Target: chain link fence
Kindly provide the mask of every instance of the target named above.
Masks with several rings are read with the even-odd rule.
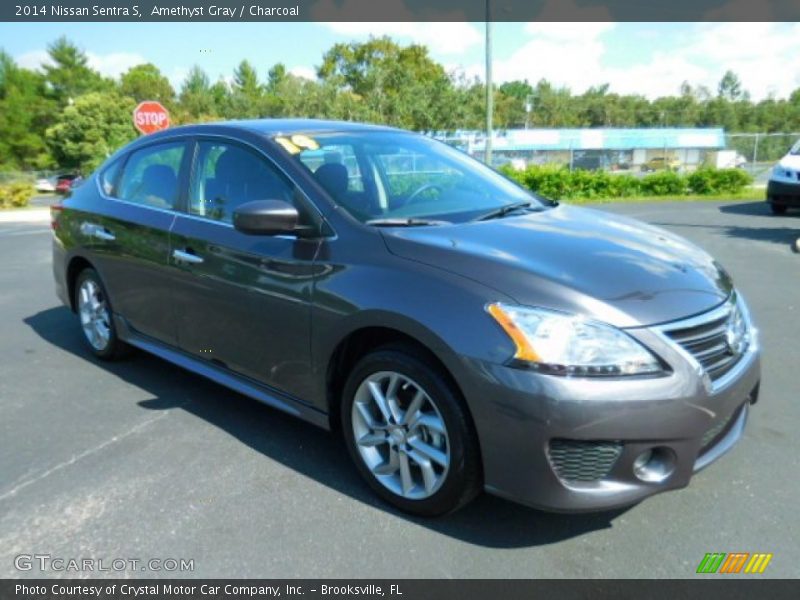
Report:
[[[771,169],[777,161],[787,154],[792,147],[800,138],[800,133],[735,133],[725,135],[726,149],[736,152],[741,162],[740,166],[748,171],[753,177],[756,184],[766,185]]]
[[[533,146],[525,149],[511,149],[503,145],[504,134],[500,131],[493,140],[492,162],[495,167],[510,165],[520,169],[533,165],[559,165],[570,169],[599,170],[640,174],[667,169],[682,172],[689,172],[704,166],[719,168],[742,168],[752,175],[756,184],[765,185],[772,167],[800,138],[800,133],[742,133],[724,134],[713,148],[692,146],[691,133],[687,134],[685,147],[676,147],[674,140],[659,135],[659,130],[643,131],[627,138],[624,134],[615,136],[615,149],[594,149],[589,147],[593,135],[598,135],[602,130],[582,130],[576,142],[559,149],[537,149]],[[485,137],[482,132],[460,131],[456,132],[437,132],[429,134],[483,161]],[[546,132],[541,130],[537,133],[545,144]]]

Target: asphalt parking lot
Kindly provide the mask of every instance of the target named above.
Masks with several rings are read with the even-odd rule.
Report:
[[[800,255],[791,253],[790,242],[800,234],[800,216],[772,217],[763,202],[611,204],[602,209],[633,216],[680,233],[710,251],[726,266],[749,301],[760,330],[764,349],[763,386],[743,439],[727,456],[696,476],[689,488],[657,496],[626,510],[593,515],[557,515],[538,512],[484,495],[464,511],[435,521],[410,518],[381,505],[361,482],[336,437],[142,353],[123,363],[99,363],[84,349],[76,319],[54,296],[50,265],[50,234],[46,223],[0,223],[0,577],[41,576],[40,570],[16,571],[13,557],[24,553],[66,558],[193,558],[195,577],[515,578],[548,577],[691,577],[706,552],[770,552],[775,555],[763,577],[795,577],[800,556],[800,521],[797,517],[800,410]]]

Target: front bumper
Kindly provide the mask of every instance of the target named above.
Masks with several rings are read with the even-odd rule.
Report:
[[[729,374],[715,384],[676,347],[653,330],[644,329],[630,332],[656,352],[674,369],[669,375],[654,378],[610,379],[564,378],[483,362],[466,365],[470,380],[463,385],[478,431],[484,463],[484,476],[486,491],[537,508],[565,512],[600,511],[630,505],[657,493],[687,486],[693,475],[730,449],[742,434],[750,405],[757,400],[760,377],[760,354],[755,339]],[[599,448],[597,457],[612,451],[617,456],[602,477],[591,480],[565,479],[564,463],[554,460],[554,442],[562,453],[564,444]],[[664,478],[636,475],[635,459],[651,450],[665,462]]]
[[[795,183],[784,182],[782,181],[769,180],[767,186],[767,202],[787,206],[800,206],[800,180]]]

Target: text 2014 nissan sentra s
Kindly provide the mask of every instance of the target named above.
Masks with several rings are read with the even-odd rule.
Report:
[[[680,238],[636,221],[541,200],[459,151],[422,136],[391,128],[310,120],[264,120],[182,127],[142,138],[119,151],[53,212],[55,280],[59,297],[77,313],[90,350],[100,358],[118,358],[133,345],[317,425],[340,431],[358,471],[376,493],[402,510],[433,516],[462,507],[482,489],[537,508],[589,512],[631,504],[655,493],[688,485],[693,474],[723,454],[741,437],[749,409],[758,397],[760,374],[758,342],[745,302],[722,267],[703,251]]]

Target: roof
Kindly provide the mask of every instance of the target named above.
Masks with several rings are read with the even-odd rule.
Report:
[[[397,129],[386,126],[375,125],[355,122],[314,119],[296,118],[294,119],[260,119],[225,121],[209,123],[207,125],[246,129],[259,133],[271,135],[292,133],[353,132],[376,131],[398,131]],[[203,127],[202,124],[196,127]]]
[[[640,148],[652,149],[701,148],[725,148],[724,130],[719,128],[587,128],[585,129],[519,129],[500,132],[493,137],[493,148],[498,151],[548,150],[587,150],[591,149],[614,150],[628,150]],[[485,140],[476,135],[472,149],[477,151],[484,147]]]

